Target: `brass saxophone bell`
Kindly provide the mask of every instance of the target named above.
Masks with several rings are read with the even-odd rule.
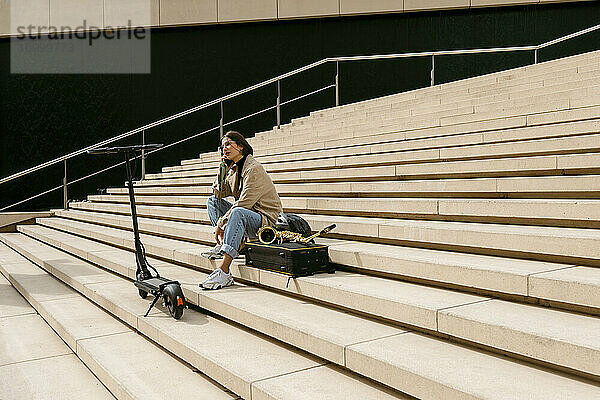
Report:
[[[261,243],[266,244],[271,244],[278,240],[278,232],[274,228],[267,226],[263,226],[265,227],[261,227],[257,233],[258,238]]]

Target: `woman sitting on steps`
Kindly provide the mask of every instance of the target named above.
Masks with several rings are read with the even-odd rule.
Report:
[[[256,161],[253,156],[253,148],[239,132],[229,131],[223,137],[221,143],[222,154],[221,159],[227,168],[221,168],[216,180],[213,184],[213,195],[207,200],[207,208],[210,221],[215,228],[215,240],[217,244],[212,252],[202,254],[211,259],[222,259],[220,266],[212,272],[200,286],[205,289],[218,289],[234,284],[229,268],[233,259],[237,257],[244,237],[249,238],[255,238],[258,230],[263,226],[274,226],[278,216],[282,209],[282,204],[272,181],[261,164]],[[232,204],[224,198],[232,195],[236,201]]]

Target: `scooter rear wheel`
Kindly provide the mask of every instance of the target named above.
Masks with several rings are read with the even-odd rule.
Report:
[[[183,314],[185,306],[185,299],[182,291],[180,285],[171,284],[164,288],[163,292],[163,296],[165,304],[171,316],[176,319],[180,319]]]

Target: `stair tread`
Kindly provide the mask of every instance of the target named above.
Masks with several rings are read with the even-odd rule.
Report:
[[[260,289],[238,284],[233,288],[220,291],[203,291],[196,285],[206,277],[205,273],[180,268],[165,262],[159,269],[163,275],[182,282],[184,286],[184,292],[189,301],[203,308],[216,312],[222,311],[229,314],[221,314],[233,320],[237,318],[234,310],[244,311],[250,319],[255,318],[268,320],[276,326],[287,327],[315,338],[324,340],[338,346],[344,346],[394,334],[403,333],[400,329],[318,305]],[[49,242],[70,242],[74,236],[46,228],[38,226],[28,228],[29,234],[33,231],[41,235]],[[77,251],[77,255],[88,253],[96,247],[96,242],[89,240],[78,245],[69,244],[67,251],[73,252]],[[112,262],[101,257],[105,255],[95,252],[98,256],[95,261],[108,268]],[[290,334],[280,333],[276,330],[272,334],[282,340],[286,341],[290,340]],[[123,259],[129,259],[133,253],[123,250],[117,250]],[[343,365],[343,350],[332,360]],[[295,345],[302,348],[303,338],[299,338]],[[133,272],[136,265],[130,263],[129,267]],[[270,327],[262,326],[264,330]],[[266,322],[258,321],[262,325]]]
[[[202,394],[215,399],[229,399],[233,398],[216,385],[177,360],[83,297],[75,296],[66,298],[36,302],[41,317],[37,316],[42,322],[42,316],[58,334],[55,339],[62,344],[61,338],[117,398],[172,397],[191,398]],[[24,238],[18,243],[33,252],[37,247],[31,238]],[[23,341],[24,336],[28,338],[38,329],[32,328],[9,329],[13,332],[26,331],[30,333],[17,339]],[[49,267],[56,268],[56,262],[62,262],[46,255],[44,259]],[[36,348],[48,350],[48,345],[40,346],[23,342],[18,347]],[[9,275],[18,283],[21,278],[17,269]],[[3,244],[0,251],[4,253],[14,252]],[[64,253],[64,258],[74,264],[78,261]],[[40,272],[37,276],[52,277],[36,266]],[[65,383],[62,378],[59,382]]]
[[[74,354],[68,354],[63,356],[39,359],[6,366],[0,366],[0,397],[8,399],[12,398],[33,399],[51,398],[60,399],[78,399],[85,398],[86,400],[115,399],[110,393],[89,371]]]
[[[332,275],[318,275],[311,277],[297,278],[296,281],[306,281],[331,288],[344,288],[350,292],[367,295],[379,301],[384,300],[395,302],[403,302],[432,312],[438,309],[480,300],[484,297],[451,291],[410,283],[338,271]],[[110,234],[114,232],[115,228],[98,227],[91,224],[67,221],[62,221],[67,223],[61,226],[78,226],[82,228],[94,229],[99,232],[104,231]],[[156,237],[146,235],[142,240],[148,249]],[[209,246],[195,245],[200,250],[206,250]],[[19,229],[25,232],[31,228],[24,226]],[[431,315],[431,322],[434,322],[435,316]],[[165,239],[169,242],[177,242],[172,239]],[[256,270],[253,268],[245,267],[245,269]]]
[[[537,384],[560,384],[561,388],[580,394],[584,398],[591,396],[596,388],[591,385],[556,376],[558,380],[554,380],[555,375],[516,363],[506,361],[496,356],[489,355],[483,352],[461,348],[462,352],[462,359],[474,359],[478,362],[466,371],[462,369],[461,376],[441,377],[443,371],[437,370],[437,362],[430,365],[420,365],[422,358],[413,358],[412,363],[407,361],[405,357],[386,363],[394,367],[394,371],[402,370],[403,375],[409,373],[415,379],[414,375],[416,369],[431,382],[431,375],[436,376],[442,383],[436,383],[445,389],[452,388],[458,385],[463,386],[458,390],[469,393],[475,393],[488,390],[489,382],[482,386],[475,383],[483,381],[479,374],[482,368],[496,368],[501,365],[505,375],[517,374],[528,377],[526,387],[531,388],[531,378]],[[291,388],[316,376],[328,377],[332,373],[339,373],[327,366],[310,369],[296,373],[273,378],[262,381],[257,385],[257,390],[264,390],[273,395],[286,388],[289,390],[291,381],[296,382]],[[436,358],[449,351],[453,356],[458,346],[449,344],[436,339],[427,338],[417,335],[424,340],[429,349],[432,345],[437,347]],[[350,355],[354,351],[354,347],[359,346],[359,350],[364,349],[372,351],[381,347],[378,341],[387,339],[383,338],[369,342],[375,343],[370,346],[366,343],[361,343],[349,347]],[[168,327],[174,330],[178,328],[169,323],[168,317],[159,317],[161,322],[160,327]],[[463,382],[465,375],[469,376],[473,374],[481,378],[479,380],[469,379],[470,385]],[[399,338],[407,334],[398,334],[386,338]],[[533,395],[533,390],[522,387],[521,392],[525,390]],[[370,365],[364,361],[357,364],[357,366]],[[230,293],[222,291],[220,296],[225,297]],[[321,391],[323,386],[318,386],[312,390]],[[397,374],[389,374],[384,375],[387,379]],[[375,356],[375,361],[371,361],[371,365],[380,361]],[[542,398],[553,398],[544,393]],[[152,329],[156,329],[159,324],[155,323]],[[411,387],[410,391],[416,394],[415,389]],[[402,389],[404,385],[398,386],[391,385]],[[296,394],[294,398],[303,398]],[[196,328],[193,333],[199,334]],[[328,378],[329,385],[333,382]],[[187,337],[184,332],[181,337]],[[313,393],[310,388],[307,393]],[[505,386],[499,382],[500,387]],[[397,348],[391,354],[396,353]],[[374,371],[369,372],[372,376]]]
[[[186,361],[195,360],[192,364],[199,368],[201,364],[212,364],[210,371],[203,371],[245,397],[250,393],[251,383],[316,367],[326,363],[311,355],[277,344],[271,340],[251,333],[206,315],[191,311],[186,312],[185,318],[175,323],[164,311],[155,309],[147,318],[141,317],[148,301],[137,300],[138,305],[132,305],[137,294],[132,285],[122,280],[84,285],[95,294],[90,297],[97,299],[101,297],[105,308],[116,315],[123,313],[132,314],[130,319],[135,320],[135,327],[162,345],[170,342],[170,348],[186,349],[175,353]],[[375,387],[368,387],[368,393],[376,398],[398,398]],[[349,385],[356,385],[359,390],[365,385],[359,378],[347,379],[338,372],[337,377]],[[19,249],[25,251],[35,240],[28,237],[29,241],[21,240]],[[53,264],[53,259],[47,260],[40,256],[44,263],[54,268],[60,268],[60,264]],[[75,262],[84,263],[73,256],[65,254],[65,258],[69,258]],[[93,348],[100,350],[102,344],[93,344]],[[332,376],[332,390],[335,385],[336,376]],[[10,242],[10,237],[2,236],[3,240]],[[346,389],[351,394],[351,386]],[[230,382],[235,379],[242,382]],[[322,389],[327,393],[331,389]],[[228,372],[223,376],[223,370]],[[80,277],[74,276],[75,281]],[[121,309],[118,313],[115,308]]]
[[[598,192],[600,175],[570,175],[563,176],[514,177],[504,178],[469,178],[414,180],[404,181],[393,180],[383,181],[376,181],[330,182],[325,185],[320,183],[276,183],[275,185],[280,196],[284,197],[299,193],[319,194],[323,193],[348,194],[363,196],[370,196],[374,194],[405,194],[446,193],[499,193],[574,192]],[[212,195],[212,187],[208,185],[186,186],[166,186],[137,186],[134,191],[138,195],[168,194],[185,195]],[[128,189],[124,187],[107,188],[107,194],[126,194]]]
[[[599,200],[595,199],[495,199],[420,197],[397,198],[393,197],[328,197],[324,196],[298,197],[289,196],[280,198],[285,212],[303,212],[310,209],[314,215],[336,215],[329,218],[338,218],[341,214],[361,216],[376,214],[391,217],[418,217],[434,220],[493,222],[511,221],[516,227],[518,219],[534,221],[540,226],[557,224],[558,226],[575,227],[587,227],[591,223],[595,224],[600,221]],[[194,195],[183,197],[164,194],[137,195],[137,200],[141,205],[154,204],[176,207],[188,205],[198,209],[207,202],[209,195],[200,196]],[[104,196],[90,196],[90,201],[99,202],[128,203],[128,195],[112,194]],[[531,225],[533,221],[526,224]]]
[[[479,233],[502,234],[529,235],[544,237],[561,237],[565,239],[571,238],[588,239],[596,240],[600,239],[600,230],[566,227],[532,226],[500,224],[467,222],[415,220],[401,219],[387,219],[374,217],[332,216],[312,214],[300,214],[304,217],[316,222],[313,228],[320,229],[320,223],[337,222],[376,224],[382,228],[413,228],[440,230],[460,230]],[[212,227],[205,225],[185,222],[160,220],[160,223],[166,226],[177,226],[183,228],[194,229],[200,232],[212,232]],[[83,215],[111,220],[117,222],[122,219],[120,215],[116,218],[104,213],[100,213],[76,211],[59,211],[57,216]],[[143,217],[138,220],[145,223],[158,222],[156,219]],[[379,237],[385,237],[380,233]]]
[[[412,301],[411,312],[416,313],[415,307],[425,308],[434,307],[436,311],[436,320],[439,320],[444,313],[443,309],[452,309],[452,307],[466,307],[470,304],[482,302],[484,308],[489,301],[485,298],[477,296],[463,295],[461,300],[463,305],[454,305],[438,303],[436,294],[443,294],[444,302],[452,301],[453,296],[448,297],[448,292],[440,289],[425,288],[418,285],[388,281],[378,278],[365,279],[361,277],[358,281],[360,290],[379,302],[392,298],[396,303],[396,308],[401,304],[408,304]],[[580,329],[591,331],[600,331],[593,327],[600,324],[600,319],[592,317],[583,317],[573,314],[554,311],[527,305],[515,305],[515,310],[526,307],[530,320],[560,320],[559,316],[577,319],[578,324],[571,324],[575,330]],[[588,343],[583,346],[577,343],[578,334],[574,332],[570,339],[563,335],[559,341],[543,329],[544,324],[540,324],[534,336],[540,338],[566,346],[573,346],[571,352],[565,357],[564,353],[554,353],[547,357],[559,364],[570,364],[570,353],[579,351],[584,353],[588,352],[600,354],[600,349],[595,349],[593,344]],[[332,292],[341,286],[351,289],[359,277],[355,274],[337,274],[333,276],[315,276],[314,279],[303,278],[303,280],[311,281],[320,280],[319,284]],[[518,321],[513,321],[509,328],[490,319],[486,325],[490,329],[509,329],[513,335],[526,337],[530,332],[521,330]],[[502,341],[492,342],[497,339],[495,335],[488,344],[493,343],[502,348]],[[388,291],[385,290],[384,282],[394,286]],[[587,373],[598,374],[594,367],[590,367]],[[460,331],[462,325],[459,322],[455,330]],[[556,322],[556,329],[560,329],[560,323]],[[509,307],[514,303],[502,303]],[[458,319],[463,323],[469,319]],[[508,350],[515,351],[515,345]],[[478,341],[489,340],[484,337]],[[449,330],[442,333],[452,334]],[[376,315],[385,315],[381,311]],[[483,311],[484,315],[491,311]],[[354,308],[360,310],[360,305]],[[542,349],[539,354],[545,354]],[[434,325],[433,329],[440,329]],[[491,301],[492,306],[497,304]],[[428,325],[419,325],[431,328]],[[596,338],[589,339],[593,342]],[[516,315],[519,311],[513,311]],[[530,349],[526,351],[536,352]],[[384,297],[385,292],[389,294]],[[554,312],[559,314],[549,314]]]
[[[485,354],[472,352],[462,346],[433,341],[419,334],[408,333],[364,344],[359,344],[351,347],[348,352],[349,364],[367,376],[373,371],[377,371],[381,364],[392,364],[397,366],[393,373],[389,373],[387,383],[392,386],[398,382],[405,382],[414,387],[413,395],[420,398],[434,398],[438,399],[459,397],[473,381],[485,381],[487,385],[482,385],[475,388],[469,388],[469,394],[475,398],[497,399],[516,398],[529,398],[562,399],[562,396],[586,399],[594,399],[598,393],[598,387],[579,383],[572,387],[572,382],[556,380],[545,371],[535,370],[525,376],[519,367],[526,367],[521,365],[515,368],[507,368],[508,359],[496,358],[491,362],[484,361]],[[429,385],[420,387],[414,379],[415,375],[428,377]],[[467,376],[466,371],[472,372]]]
[[[8,317],[31,314],[35,314],[35,311],[23,297],[15,290],[7,279],[0,273],[0,296],[3,300],[0,306],[0,319]],[[2,249],[5,245],[0,245],[0,254],[3,253]],[[0,260],[0,266],[4,262]]]
[[[570,272],[576,264],[553,263],[541,261],[515,259],[485,255],[452,252],[373,243],[365,243],[347,240],[329,242],[326,238],[317,239],[330,245],[330,260],[339,264],[368,270],[455,284],[470,287],[524,295],[530,295],[530,275],[568,268]],[[588,296],[583,296],[576,290],[577,286],[571,285],[567,293],[562,295],[563,300],[574,297],[573,303],[595,307],[600,305],[593,294],[600,288],[594,277],[600,276],[600,269],[589,268],[586,279],[574,280],[579,284],[585,285]],[[361,221],[370,220],[357,217],[345,217],[334,220],[342,231],[346,224],[365,234],[367,227],[361,225]],[[324,217],[317,219],[310,215],[303,215],[317,230],[331,223],[331,218]],[[557,300],[555,292],[560,288],[555,284],[536,290],[536,294],[549,293],[549,299]],[[197,228],[206,233],[206,240],[212,240],[211,230],[205,224]],[[81,214],[83,221],[94,214]],[[172,229],[182,235],[183,230],[177,228]],[[157,221],[160,224],[168,224],[168,221]],[[372,223],[376,224],[379,220],[375,219]],[[381,220],[385,224],[388,220]],[[578,246],[577,240],[574,245]]]
[[[0,324],[2,331],[7,333],[3,337],[3,348],[0,354],[0,366],[5,366],[45,358],[68,355],[72,353],[60,338],[52,332],[52,330],[39,315],[33,314],[17,316],[0,320]],[[14,335],[14,332],[27,332],[27,335]]]
[[[381,180],[408,179],[447,179],[451,177],[459,178],[469,176],[483,179],[487,175],[493,174],[499,177],[508,178],[515,174],[522,174],[527,173],[535,175],[542,173],[558,175],[563,170],[572,170],[577,173],[584,168],[593,172],[600,167],[600,156],[596,152],[591,154],[547,155],[539,155],[475,160],[447,161],[432,158],[432,162],[377,166],[353,166],[346,168],[328,168],[313,170],[287,171],[275,171],[270,174],[275,184],[295,182],[300,183],[319,183],[333,181],[342,181],[352,178],[356,180],[375,179]],[[204,173],[206,176],[146,180],[135,182],[135,187],[189,185],[211,185],[217,170]]]
[[[409,149],[395,152],[388,144],[383,152],[373,151],[368,154],[356,155],[356,148],[349,148],[348,154],[336,155],[325,158],[315,158],[304,160],[280,160],[276,162],[265,164],[265,169],[273,174],[302,169],[324,169],[336,167],[357,168],[374,165],[395,164],[403,165],[407,167],[416,163],[432,164],[441,161],[447,164],[464,160],[511,158],[530,157],[538,155],[576,153],[599,151],[598,140],[600,135],[594,134],[587,134],[578,136],[543,138],[504,143],[476,144],[461,146],[426,149]],[[212,165],[205,165],[204,169],[154,174],[149,174],[145,177],[145,181],[215,176],[218,163]]]

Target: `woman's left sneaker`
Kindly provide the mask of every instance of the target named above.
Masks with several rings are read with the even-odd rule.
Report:
[[[214,260],[221,259],[223,258],[223,254],[221,251],[221,246],[220,244],[216,244],[210,251],[206,252],[202,252],[201,255],[202,256],[210,260]]]

